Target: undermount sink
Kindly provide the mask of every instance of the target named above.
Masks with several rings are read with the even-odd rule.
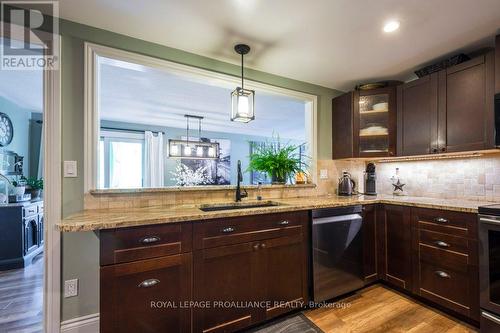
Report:
[[[240,203],[218,204],[209,204],[200,206],[199,209],[205,212],[216,211],[234,210],[245,209],[256,208],[277,206],[281,205],[280,203],[271,201],[265,201],[261,202],[252,202]]]

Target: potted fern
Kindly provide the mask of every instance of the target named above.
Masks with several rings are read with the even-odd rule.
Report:
[[[308,166],[305,160],[309,158],[300,152],[302,144],[297,145],[288,143],[284,144],[280,142],[279,136],[275,142],[267,142],[263,144],[256,143],[252,143],[252,152],[249,158],[249,163],[248,170],[268,173],[272,180],[272,184],[284,184],[297,173],[306,173]]]

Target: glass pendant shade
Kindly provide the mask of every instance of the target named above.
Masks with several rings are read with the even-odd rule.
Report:
[[[231,93],[232,103],[231,120],[234,121],[246,123],[255,119],[254,108],[254,101],[255,93],[253,90],[243,89],[238,87]]]

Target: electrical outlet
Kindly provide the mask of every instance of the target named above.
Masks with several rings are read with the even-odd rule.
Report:
[[[328,179],[328,170],[326,169],[321,169],[320,172],[320,179]]]
[[[72,279],[70,280],[66,280],[64,286],[64,298],[76,296],[78,295],[78,279]]]

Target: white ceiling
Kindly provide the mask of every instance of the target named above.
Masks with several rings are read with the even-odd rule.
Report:
[[[246,42],[253,48],[248,57],[249,67],[275,74],[342,90],[352,89],[357,83],[383,79],[408,79],[413,69],[434,60],[459,50],[469,51],[480,45],[491,45],[492,39],[500,27],[500,0],[272,0],[137,0],[60,0],[60,13],[63,18],[233,63],[238,63],[238,57],[231,48],[238,42]],[[387,34],[382,31],[383,22],[394,18],[401,21],[401,28],[395,33]]]
[[[289,97],[273,94],[263,91],[256,91],[255,104],[255,120],[248,123],[230,122],[231,101],[230,96],[235,87],[231,83],[210,82],[205,79],[199,79],[176,75],[160,70],[105,58],[100,58],[99,107],[101,119],[129,123],[181,128],[186,128],[185,114],[203,116],[202,129],[208,131],[242,134],[257,136],[270,136],[274,134],[289,139],[305,140],[305,102]],[[198,125],[195,121],[191,121],[190,125],[197,135]]]

